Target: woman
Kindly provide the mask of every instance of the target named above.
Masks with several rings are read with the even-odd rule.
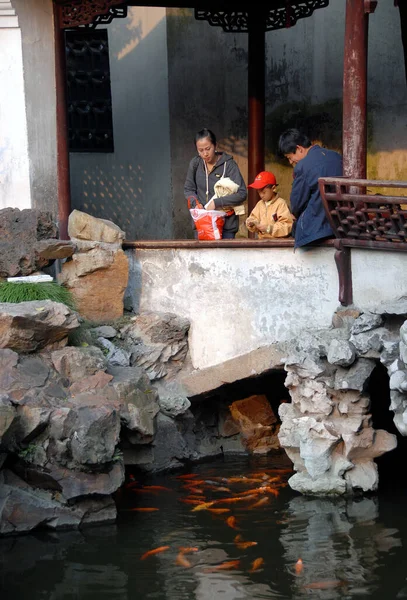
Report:
[[[222,208],[241,205],[245,201],[247,194],[247,189],[237,164],[231,155],[216,150],[216,135],[209,129],[203,129],[195,135],[194,141],[198,154],[190,162],[184,187],[184,195],[188,202],[188,208],[194,208],[199,204],[209,210],[222,210]],[[221,177],[228,177],[238,185],[238,192],[227,196],[214,198],[214,186]],[[222,237],[224,239],[233,239],[239,227],[239,219],[233,210],[227,210]]]

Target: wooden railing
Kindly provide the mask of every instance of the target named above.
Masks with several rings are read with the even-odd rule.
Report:
[[[335,257],[339,278],[339,299],[342,304],[347,305],[351,304],[353,298],[350,248],[363,248],[377,250],[407,251],[407,196],[372,193],[378,189],[407,189],[407,181],[383,181],[337,177],[319,178],[319,186],[324,207],[332,228],[336,237],[334,244],[336,249]]]

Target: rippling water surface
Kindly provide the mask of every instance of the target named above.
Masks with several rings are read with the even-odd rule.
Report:
[[[190,470],[133,481],[118,499],[120,510],[118,521],[113,525],[89,528],[81,532],[39,533],[0,540],[0,600],[40,599],[93,600],[206,600],[335,598],[355,598],[386,599],[407,598],[407,556],[404,548],[407,542],[407,522],[404,492],[385,491],[376,496],[344,500],[304,498],[283,485],[290,474],[282,469],[287,466],[271,458],[238,457],[197,465]],[[163,551],[140,558],[150,551],[162,547]],[[154,508],[160,510],[140,511],[132,508]],[[248,492],[263,487],[261,493]],[[209,506],[200,506],[205,502],[215,502]]]

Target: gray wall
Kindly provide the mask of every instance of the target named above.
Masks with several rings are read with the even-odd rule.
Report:
[[[58,214],[57,181],[56,137],[56,105],[55,82],[54,39],[53,10],[52,0],[13,0],[13,5],[17,13],[22,34],[25,94],[26,100],[28,144],[29,148],[31,197],[33,207],[52,211],[56,218]]]
[[[128,17],[124,19],[117,19],[108,25],[115,151],[109,154],[93,153],[70,153],[71,175],[72,207],[99,217],[112,220],[125,231],[127,239],[168,239],[172,238],[172,200],[168,98],[167,47],[165,9],[130,7]]]

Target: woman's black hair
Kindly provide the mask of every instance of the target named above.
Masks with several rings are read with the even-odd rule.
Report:
[[[297,146],[301,146],[305,148],[309,148],[311,146],[311,142],[307,135],[297,129],[289,129],[282,133],[279,139],[279,152],[283,155],[294,153],[296,152]]]
[[[210,141],[215,147],[217,142],[215,134],[209,129],[205,128],[196,133],[194,140],[195,145],[197,144],[196,143],[202,139],[207,138],[209,138]]]

